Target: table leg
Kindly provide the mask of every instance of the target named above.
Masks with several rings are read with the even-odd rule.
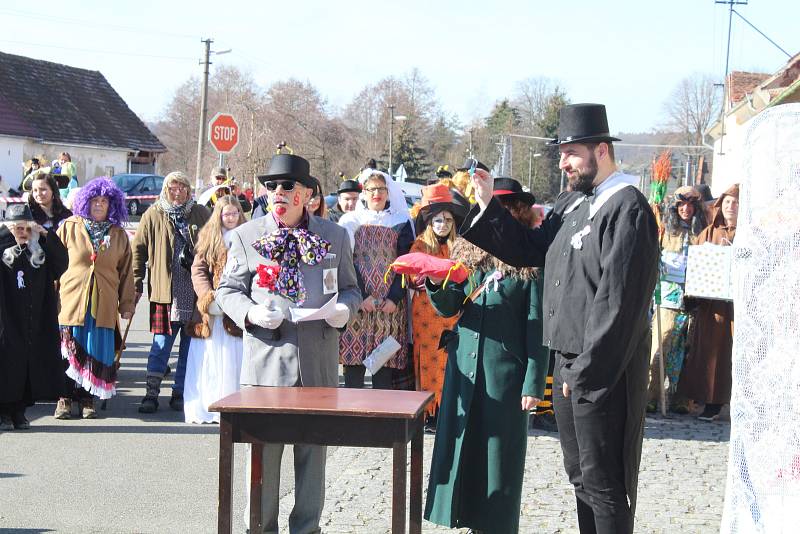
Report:
[[[219,476],[218,513],[218,534],[230,534],[232,529],[232,483],[233,461],[233,448],[231,422],[226,414],[222,414],[220,420]]]
[[[263,449],[263,443],[253,443],[250,445],[251,455],[250,461],[251,469],[249,474],[250,478],[249,531],[253,533],[262,532],[263,525],[261,524],[262,518],[262,505]]]
[[[405,442],[393,444],[393,481],[392,504],[392,534],[405,534],[406,512],[406,479],[407,475],[406,464],[407,459],[406,446]]]
[[[422,530],[422,495],[423,473],[423,437],[424,431],[421,417],[415,425],[415,433],[412,439],[411,446],[410,507],[409,534],[421,534]]]

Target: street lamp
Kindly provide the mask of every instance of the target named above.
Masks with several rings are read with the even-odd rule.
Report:
[[[403,115],[394,116],[394,110],[396,106],[393,104],[387,105],[390,111],[390,120],[389,143],[389,152],[388,171],[389,175],[393,177],[393,173],[392,169],[393,163],[393,128],[395,120],[399,121],[403,121],[407,119],[407,117]]]
[[[533,147],[529,147],[529,163],[528,184],[528,188],[532,193],[532,177],[533,163],[533,159],[541,156],[541,153],[533,153]]]

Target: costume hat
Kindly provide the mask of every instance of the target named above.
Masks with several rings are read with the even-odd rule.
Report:
[[[311,189],[315,188],[316,178],[310,175],[310,165],[307,160],[299,156],[292,154],[282,154],[277,154],[272,157],[268,171],[264,174],[256,176],[262,185],[269,181],[282,179],[295,181],[300,183]]]
[[[461,171],[468,171],[473,165],[474,162],[477,169],[481,169],[487,172],[490,172],[490,169],[486,165],[474,158],[467,158],[463,165],[456,170]]]
[[[34,220],[30,207],[27,203],[15,203],[6,208],[3,221],[8,222],[33,222]]]
[[[356,180],[348,179],[341,182],[337,191],[337,194],[353,192],[361,193],[362,189],[361,184]]]
[[[456,221],[456,227],[460,226],[468,210],[459,203],[454,202],[454,198],[453,194],[446,184],[434,184],[422,188],[422,197],[420,201],[421,207],[419,212],[415,221],[415,226],[418,234],[424,231],[425,227],[435,215],[443,211],[448,211],[453,214]]]
[[[493,196],[498,197],[498,200],[520,200],[529,205],[535,204],[536,200],[534,195],[528,192],[523,191],[521,184],[515,179],[507,177],[499,177],[494,179],[494,185]]]
[[[552,145],[559,145],[573,143],[603,142],[620,141],[620,139],[610,136],[605,106],[601,104],[582,103],[564,106],[560,111],[557,138],[547,144]]]

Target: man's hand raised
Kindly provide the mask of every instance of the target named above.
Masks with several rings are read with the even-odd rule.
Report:
[[[494,181],[491,175],[483,169],[476,169],[471,179],[472,184],[475,191],[475,199],[481,210],[481,211],[485,210],[491,200],[493,192]]]

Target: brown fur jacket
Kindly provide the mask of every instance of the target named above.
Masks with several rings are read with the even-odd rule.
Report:
[[[211,334],[211,325],[213,320],[207,311],[215,296],[215,290],[218,286],[227,260],[227,250],[222,250],[216,256],[214,260],[210,265],[201,256],[195,256],[191,271],[191,276],[194,289],[198,296],[195,313],[191,321],[186,324],[186,332],[189,336],[199,338],[208,338]],[[227,315],[223,315],[223,325],[226,332],[233,336],[242,337],[242,332]]]
[[[523,268],[516,268],[502,262],[498,259],[463,238],[457,237],[450,251],[450,259],[460,262],[466,266],[471,272],[478,271],[490,273],[496,270],[500,271],[503,277],[524,280],[534,279],[538,277],[538,269],[529,267]]]

